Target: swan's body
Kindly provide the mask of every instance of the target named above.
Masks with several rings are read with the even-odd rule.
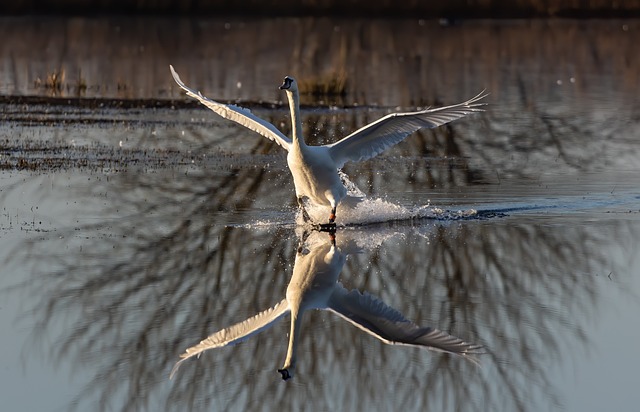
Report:
[[[403,140],[409,135],[422,128],[434,128],[474,112],[482,111],[479,101],[487,95],[483,92],[465,102],[447,107],[404,113],[393,113],[363,127],[339,141],[334,143],[320,146],[308,146],[303,139],[299,105],[299,94],[296,81],[287,75],[280,89],[286,91],[290,107],[292,126],[292,139],[288,138],[270,123],[252,114],[247,110],[235,106],[218,103],[207,98],[197,91],[188,87],[183,83],[171,65],[170,67],[174,80],[188,95],[197,99],[203,104],[224,118],[234,121],[274,141],[288,151],[287,161],[293,177],[297,198],[306,219],[307,215],[303,204],[307,200],[317,205],[327,206],[331,208],[329,222],[334,223],[337,205],[346,197],[347,192],[337,172],[348,161],[362,161],[373,157]]]
[[[338,248],[335,243],[335,238],[328,236],[329,241],[322,241],[308,250],[301,247],[296,256],[292,277],[286,291],[286,298],[274,306],[244,321],[214,333],[198,344],[186,350],[171,372],[171,377],[186,359],[199,355],[206,350],[236,344],[268,328],[289,312],[291,320],[288,349],[283,368],[278,370],[285,381],[293,377],[296,361],[296,355],[304,312],[311,309],[323,309],[333,312],[362,330],[389,344],[410,345],[463,356],[473,360],[473,355],[481,352],[482,346],[471,344],[437,329],[429,327],[421,327],[408,320],[399,312],[367,292],[362,293],[357,290],[346,290],[338,280],[339,275],[345,263],[347,253],[353,253],[354,248],[350,243]]]

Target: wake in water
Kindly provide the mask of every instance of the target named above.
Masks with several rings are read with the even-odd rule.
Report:
[[[382,225],[389,223],[421,227],[430,221],[442,221],[479,220],[500,218],[517,214],[572,214],[577,212],[604,213],[626,213],[633,219],[640,211],[638,204],[640,197],[637,191],[606,191],[578,195],[533,197],[529,196],[517,197],[505,202],[484,203],[477,208],[457,209],[446,209],[428,204],[424,205],[402,205],[380,198],[369,198],[341,172],[341,178],[349,194],[338,207],[337,227],[356,227]],[[296,227],[314,229],[313,225],[304,223],[301,212],[289,211],[280,211],[270,217],[261,216],[248,223],[239,225],[247,228]],[[307,210],[314,222],[322,222],[326,218],[327,208],[308,205]]]

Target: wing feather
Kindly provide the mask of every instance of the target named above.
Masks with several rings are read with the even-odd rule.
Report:
[[[376,337],[385,343],[395,345],[405,345],[423,347],[433,350],[460,355],[469,356],[482,353],[482,346],[465,342],[464,340],[432,327],[421,327],[406,318],[397,310],[387,305],[376,297],[368,293],[361,293],[357,290],[348,291],[340,285],[332,297],[330,302],[329,309],[362,330]]]
[[[477,102],[488,95],[484,90],[480,94],[465,102],[450,106],[414,112],[394,113],[388,115],[363,127],[337,142],[327,145],[331,156],[340,169],[347,161],[362,161],[373,157],[390,147],[402,141],[409,135],[422,128],[434,128],[465,116],[471,113],[483,111],[481,107],[486,104]]]
[[[263,331],[271,326],[284,315],[289,312],[289,306],[285,298],[273,307],[261,312],[254,316],[234,325],[219,331],[211,335],[196,345],[189,348],[180,356],[182,359],[176,363],[171,372],[170,377],[171,379],[181,364],[186,360],[194,356],[198,356],[203,352],[210,349],[222,347],[239,343]]]
[[[170,64],[170,69],[175,82],[185,91],[187,95],[196,99],[201,103],[222,117],[235,122],[277,143],[288,151],[292,141],[287,137],[272,124],[254,115],[248,110],[232,105],[227,105],[216,102],[202,95],[201,92],[192,89],[184,84],[177,73]]]

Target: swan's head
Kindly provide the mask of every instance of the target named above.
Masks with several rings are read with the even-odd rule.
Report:
[[[278,371],[282,376],[282,380],[286,381],[293,378],[294,374],[294,369],[295,369],[294,365],[290,365],[288,368],[278,369]]]
[[[295,79],[289,76],[285,76],[283,83],[279,88],[280,90],[284,90],[293,92],[298,90],[297,83]]]

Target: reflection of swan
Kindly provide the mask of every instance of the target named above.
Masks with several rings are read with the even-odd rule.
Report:
[[[181,359],[173,368],[171,376],[175,373],[182,362],[209,349],[236,344],[268,328],[285,315],[291,312],[291,323],[288,350],[283,368],[278,370],[284,380],[293,378],[296,360],[296,352],[304,311],[311,309],[323,309],[330,310],[359,328],[388,344],[397,344],[424,347],[430,349],[464,356],[473,360],[472,355],[481,353],[482,346],[468,343],[437,329],[429,327],[421,327],[408,320],[399,312],[367,292],[361,293],[357,290],[347,290],[337,281],[346,259],[346,255],[357,250],[353,242],[336,245],[335,238],[316,232],[311,236],[326,241],[308,243],[311,250],[301,247],[296,256],[292,277],[286,292],[286,298],[274,306],[244,321],[214,333],[198,344],[186,350]]]
[[[412,133],[422,128],[434,128],[474,112],[481,111],[478,101],[487,95],[483,92],[465,102],[451,106],[408,113],[393,113],[363,127],[339,141],[332,144],[317,146],[307,146],[303,140],[301,119],[299,109],[299,97],[297,83],[292,77],[286,77],[280,88],[286,91],[291,112],[293,140],[289,139],[272,124],[254,115],[250,111],[231,105],[226,105],[210,100],[199,92],[186,86],[181,80],[171,65],[171,71],[175,81],[188,95],[197,99],[203,104],[224,118],[234,121],[274,141],[288,151],[287,162],[293,176],[296,193],[305,221],[310,219],[304,208],[304,201],[308,198],[313,204],[332,207],[328,223],[334,223],[337,204],[348,194],[337,171],[348,161],[361,161],[374,157],[386,149],[398,143]]]

